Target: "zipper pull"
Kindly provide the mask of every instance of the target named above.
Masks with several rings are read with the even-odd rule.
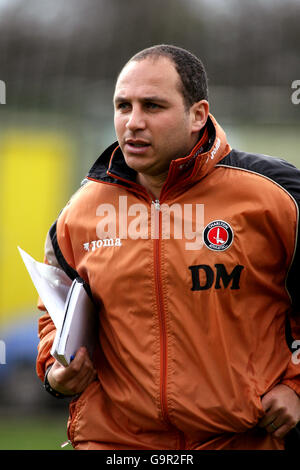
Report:
[[[161,209],[160,202],[157,198],[156,200],[152,200],[153,210],[151,207],[151,238],[155,239],[159,239],[160,225],[160,215],[159,213]]]
[[[68,440],[67,441],[61,444],[61,448],[63,448],[68,445],[72,443],[70,442],[72,441]]]
[[[154,206],[156,210],[160,211],[161,208],[160,203],[160,202],[157,198],[154,202],[153,200],[152,203]]]

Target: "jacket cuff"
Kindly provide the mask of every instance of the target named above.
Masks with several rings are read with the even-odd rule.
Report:
[[[293,390],[298,396],[300,399],[300,385],[299,381],[295,381],[288,379],[282,381],[279,383],[287,386]]]

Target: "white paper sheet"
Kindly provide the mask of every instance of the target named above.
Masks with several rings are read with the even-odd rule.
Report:
[[[36,260],[19,247],[18,246],[19,251],[35,287],[47,310],[51,317],[54,324],[57,329],[60,329],[64,316],[66,298],[71,285],[72,281],[65,273],[62,269],[36,261]]]

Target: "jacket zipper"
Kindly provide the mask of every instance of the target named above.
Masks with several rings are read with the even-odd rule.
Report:
[[[165,422],[169,425],[171,424],[168,417],[167,395],[166,391],[167,371],[167,341],[165,312],[164,308],[163,299],[161,275],[160,267],[161,261],[161,222],[160,201],[156,200],[152,202],[154,209],[154,248],[155,284],[160,330],[160,362],[161,366],[160,379],[160,401],[162,416]]]
[[[183,432],[178,430],[171,422],[168,415],[167,394],[167,341],[166,324],[164,307],[160,266],[161,248],[161,211],[160,200],[157,199],[151,200],[154,208],[154,257],[155,284],[156,296],[160,328],[160,362],[161,366],[160,379],[160,402],[162,417],[168,427],[176,432],[179,438],[179,450],[185,450],[185,437]],[[149,198],[148,194],[136,189],[136,192],[143,196]]]
[[[167,360],[168,356],[167,351],[167,338],[166,319],[163,298],[161,272],[160,268],[161,264],[161,216],[162,218],[160,201],[156,199],[152,203],[154,207],[154,261],[155,281],[156,295],[160,329],[160,362],[161,366],[160,373],[160,402],[162,417],[169,428],[176,432],[179,438],[179,449],[185,449],[185,440],[184,433],[178,430],[171,422],[168,415],[167,392]]]

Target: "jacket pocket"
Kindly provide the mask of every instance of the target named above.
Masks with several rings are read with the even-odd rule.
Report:
[[[85,403],[87,398],[91,391],[95,386],[99,387],[99,381],[97,380],[88,385],[86,389],[82,392],[80,396],[72,400],[69,405],[69,416],[67,426],[67,433],[68,439],[71,443],[74,449],[76,446],[76,436],[77,426],[80,420],[80,412]]]
[[[69,407],[69,416],[67,424],[67,433],[68,439],[71,443],[73,447],[75,446],[74,442],[74,438],[76,422],[78,412],[78,408],[77,403],[78,405],[79,398],[76,398],[70,402]]]

